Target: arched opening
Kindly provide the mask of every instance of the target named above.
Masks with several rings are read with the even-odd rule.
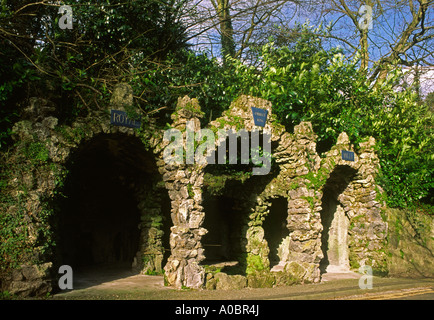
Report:
[[[132,267],[144,241],[142,232],[144,227],[143,219],[146,215],[148,209],[139,204],[144,202],[145,193],[160,178],[151,154],[145,151],[142,143],[139,138],[123,134],[100,134],[86,142],[82,143],[70,158],[66,166],[68,170],[68,178],[62,191],[63,197],[59,203],[59,213],[57,219],[57,260],[59,264],[70,265],[75,272],[99,274],[110,271],[114,274],[118,274],[132,271]]]
[[[209,232],[204,236],[202,241],[206,258],[203,263],[205,265],[218,265],[222,267],[230,267],[239,265],[240,251],[241,225],[242,219],[242,213],[240,208],[238,207],[237,200],[226,196],[219,196],[205,195],[203,203],[204,209],[206,213],[203,225]]]
[[[328,179],[323,189],[321,219],[323,225],[323,229],[321,237],[321,247],[324,257],[320,263],[320,269],[321,273],[330,272],[344,272],[349,271],[349,257],[348,236],[349,220],[345,212],[344,207],[338,199],[339,195],[345,190],[356,174],[356,170],[348,166],[337,166]]]
[[[230,131],[228,136],[218,144],[215,154],[215,164],[208,164],[205,170],[203,196],[203,205],[205,216],[202,226],[209,232],[203,236],[202,243],[205,259],[201,264],[213,266],[230,273],[244,273],[241,264],[245,254],[241,247],[243,226],[245,214],[242,204],[244,192],[252,179],[252,172],[254,165],[250,158],[250,132],[244,131],[240,134]]]
[[[287,199],[282,197],[278,197],[271,200],[271,204],[269,208],[269,212],[263,223],[264,234],[269,248],[269,256],[270,268],[272,268],[277,265],[278,265],[282,258],[279,255],[279,247],[284,239],[289,235],[289,231],[287,227],[288,207],[288,203]]]
[[[269,136],[257,131],[253,137],[251,132],[244,131],[235,140],[233,136],[228,138],[218,146],[215,165],[208,164],[205,170],[204,181],[203,203],[205,218],[202,226],[209,232],[203,236],[202,243],[205,250],[205,259],[202,264],[224,267],[223,272],[233,274],[246,274],[248,250],[248,240],[246,236],[249,229],[251,210],[255,208],[256,195],[261,194],[270,181],[278,175],[279,167],[266,155],[269,148],[264,146]],[[264,170],[256,171],[261,165]],[[224,154],[227,161],[222,160]],[[257,139],[259,144],[256,149]],[[285,211],[287,215],[287,203]]]

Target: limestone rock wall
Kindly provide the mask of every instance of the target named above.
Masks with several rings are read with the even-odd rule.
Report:
[[[62,189],[68,176],[70,158],[88,143],[102,137],[109,137],[104,142],[114,154],[123,155],[118,158],[127,166],[132,163],[139,163],[145,160],[157,167],[163,164],[158,158],[158,145],[161,140],[160,134],[153,126],[152,120],[147,125],[147,129],[142,132],[129,128],[110,125],[110,108],[123,110],[128,94],[121,88],[115,92],[124,98],[113,98],[114,103],[105,110],[96,111],[84,119],[80,118],[70,125],[58,126],[58,120],[50,113],[54,108],[47,107],[48,102],[38,98],[31,99],[31,104],[22,116],[23,120],[16,123],[13,129],[16,143],[5,162],[9,182],[5,192],[5,199],[1,206],[2,214],[9,216],[11,220],[19,218],[25,220],[25,229],[15,230],[19,238],[24,233],[27,238],[23,252],[15,252],[22,264],[14,267],[3,265],[0,284],[2,290],[6,290],[13,294],[25,296],[34,295],[42,296],[57,287],[58,254],[55,244],[59,236],[56,232],[59,215],[52,203],[62,198]],[[143,219],[139,227],[141,231],[140,250],[132,262],[135,269],[144,272],[148,270],[161,271],[161,262],[164,249],[161,243],[161,229],[155,225],[161,215],[158,198],[155,194],[157,179],[149,185],[149,181],[142,181],[138,172],[136,181],[128,181],[135,196]],[[135,142],[143,140],[141,148],[151,151],[150,159],[135,159],[138,155],[134,153]],[[36,270],[26,277],[30,269]],[[122,145],[133,141],[132,146]],[[144,163],[143,168],[148,166]]]
[[[41,242],[40,227],[53,228],[49,219],[44,218],[48,201],[53,198],[67,175],[68,160],[82,145],[98,136],[119,135],[138,138],[151,155],[137,160],[126,152],[127,165],[143,161],[151,163],[156,168],[151,181],[139,178],[135,179],[132,188],[141,217],[139,249],[131,266],[144,273],[164,271],[166,284],[178,288],[213,288],[221,280],[219,287],[232,279],[240,286],[268,286],[301,282],[318,282],[321,278],[320,266],[326,251],[324,239],[325,220],[326,208],[335,203],[348,223],[346,233],[348,258],[342,257],[353,268],[366,264],[378,269],[385,269],[385,254],[384,249],[387,227],[381,216],[384,206],[377,197],[381,191],[374,180],[378,167],[378,159],[374,152],[375,140],[370,138],[360,145],[353,161],[341,160],[341,150],[355,151],[345,132],[341,134],[335,146],[321,158],[316,151],[316,136],[310,123],[303,122],[296,126],[293,133],[289,133],[275,120],[270,102],[249,96],[240,96],[220,118],[210,123],[208,127],[215,132],[220,129],[237,131],[241,129],[269,132],[272,146],[273,165],[269,174],[262,177],[250,177],[243,185],[243,190],[227,190],[226,196],[236,198],[241,216],[237,234],[231,239],[237,239],[238,261],[243,273],[235,278],[207,273],[202,263],[206,256],[201,239],[210,231],[202,227],[207,215],[203,206],[203,187],[206,164],[166,163],[163,158],[164,149],[170,142],[163,139],[164,131],[155,129],[152,119],[146,119],[146,124],[139,130],[111,125],[106,110],[93,113],[84,119],[78,119],[69,126],[58,126],[56,118],[49,113],[50,108],[37,108],[45,102],[35,99],[29,109],[32,115],[15,124],[14,129],[17,143],[8,161],[13,165],[25,161],[27,169],[11,171],[8,191],[17,204],[6,208],[10,215],[22,213],[28,224],[28,238],[35,248],[33,256],[30,261],[3,278],[2,289],[17,288],[13,293],[36,292],[40,295],[51,290],[51,281],[56,278],[56,271],[53,267],[53,253],[45,252]],[[277,248],[270,248],[264,226],[276,198],[284,198],[287,204],[285,225],[287,232]],[[172,127],[182,132],[185,142],[186,126],[190,120],[196,131],[200,128],[201,111],[197,99],[180,98],[172,119]],[[167,248],[163,242],[163,191],[170,200],[170,218],[165,223],[170,225],[170,256],[163,267],[164,252]],[[110,108],[122,110],[131,99],[130,89],[120,86],[115,92]],[[251,106],[268,110],[268,119],[264,128],[254,127]],[[22,287],[28,265],[45,269],[38,277],[31,276],[31,289]],[[270,250],[277,250],[280,263],[272,267],[270,263]],[[29,146],[36,150],[32,154],[38,161],[20,156],[29,151]],[[122,152],[112,141],[112,152]],[[36,117],[37,110],[44,110],[44,114]]]
[[[304,122],[296,126],[292,134],[284,131],[279,125],[270,125],[262,129],[271,132],[271,140],[277,145],[272,152],[276,166],[273,171],[275,178],[265,181],[262,186],[245,186],[250,192],[250,196],[242,198],[248,216],[244,229],[245,239],[242,245],[244,250],[242,264],[248,277],[252,278],[256,275],[270,270],[269,255],[270,251],[263,228],[263,223],[270,211],[271,200],[277,197],[287,198],[288,205],[287,226],[290,236],[284,237],[278,249],[280,262],[273,270],[285,273],[293,280],[304,282],[319,282],[321,277],[320,263],[324,258],[324,241],[322,236],[324,229],[321,213],[326,204],[322,204],[324,189],[335,197],[348,222],[347,229],[347,260],[353,269],[365,264],[381,271],[385,270],[386,256],[384,252],[387,230],[387,225],[381,216],[382,204],[376,200],[381,190],[375,183],[374,179],[378,168],[378,159],[374,152],[375,140],[370,138],[359,146],[359,155],[356,152],[354,161],[342,161],[341,150],[354,151],[354,147],[349,142],[348,137],[344,132],[340,135],[335,146],[321,158],[316,151],[316,136],[310,123]],[[242,127],[252,129],[252,118],[250,108],[253,106],[269,110],[269,124],[274,122],[271,107],[267,101],[250,97],[240,97],[223,116],[212,123],[215,127],[236,130]],[[270,281],[276,283],[276,277]]]

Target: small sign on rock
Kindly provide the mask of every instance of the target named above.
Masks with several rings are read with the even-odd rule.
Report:
[[[141,126],[141,121],[132,119],[128,117],[127,113],[125,111],[115,110],[111,109],[111,114],[110,123],[114,125],[122,126],[132,128],[140,128]]]
[[[252,112],[255,125],[258,126],[264,127],[267,119],[268,114],[268,110],[258,108],[254,107],[251,107]]]
[[[342,160],[351,161],[355,161],[354,158],[354,152],[350,151],[348,151],[342,150]]]

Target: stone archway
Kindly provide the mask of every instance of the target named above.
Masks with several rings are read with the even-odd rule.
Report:
[[[4,288],[20,288],[11,291],[18,294],[43,294],[57,288],[59,265],[66,264],[84,266],[98,263],[123,262],[141,272],[162,272],[165,251],[169,248],[169,242],[167,233],[172,225],[167,190],[162,179],[161,164],[157,148],[162,138],[151,119],[139,129],[135,129],[111,124],[110,113],[105,110],[95,110],[84,118],[78,118],[71,124],[58,124],[58,119],[51,115],[45,115],[17,122],[14,126],[14,138],[16,142],[10,152],[15,155],[8,164],[11,168],[20,167],[15,172],[11,170],[11,187],[8,192],[18,205],[15,209],[23,211],[29,224],[28,245],[33,247],[33,256],[37,258],[37,262],[27,258],[24,266],[36,271],[38,275],[34,281],[27,281],[22,277],[14,276],[5,282]],[[123,110],[124,98],[121,104],[112,103],[107,109]],[[118,211],[130,212],[126,219],[120,219]],[[66,206],[70,212],[65,222],[62,211]],[[122,195],[125,203],[115,203],[116,195]],[[11,272],[18,275],[23,271],[19,268]],[[63,195],[71,196],[72,200],[69,204]],[[87,220],[97,220],[81,224],[76,221]],[[78,163],[79,170],[74,170],[74,160]],[[99,212],[88,217],[84,213]],[[72,193],[67,191],[68,184],[73,189]],[[26,192],[16,192],[25,186]],[[88,190],[84,190],[83,184],[87,185]],[[82,252],[78,256],[74,251]],[[99,176],[92,180],[92,175]]]
[[[323,189],[322,203],[321,205],[322,209],[320,215],[323,228],[321,235],[321,248],[324,256],[320,263],[320,269],[321,273],[330,272],[345,272],[350,270],[349,259],[349,219],[345,212],[349,210],[339,200],[339,196],[343,193],[356,174],[356,170],[348,166],[342,165],[336,167],[330,175]]]
[[[119,246],[127,229],[120,232],[110,231],[109,244],[99,246],[100,252],[110,248],[111,254],[103,253],[102,261],[122,260],[123,256],[143,273],[162,271],[163,263],[166,284],[176,287],[202,288],[208,276],[201,263],[205,258],[202,237],[215,231],[212,226],[203,227],[207,209],[203,199],[204,174],[206,165],[198,163],[167,163],[164,158],[164,150],[172,142],[163,138],[163,132],[158,130],[150,118],[139,130],[111,125],[107,111],[99,110],[68,125],[57,126],[58,119],[51,116],[38,120],[22,120],[13,127],[18,142],[13,151],[14,155],[29,152],[36,157],[25,162],[32,169],[15,173],[11,178],[11,197],[15,197],[17,206],[9,208],[11,214],[23,212],[29,223],[29,240],[43,263],[28,262],[34,270],[47,270],[34,286],[49,291],[50,273],[55,274],[57,270],[51,254],[45,254],[43,243],[48,232],[41,232],[41,226],[52,227],[46,217],[53,213],[49,206],[70,165],[69,161],[76,157],[86,169],[79,175],[85,180],[76,180],[76,185],[93,183],[89,176],[101,170],[103,188],[96,183],[91,189],[101,189],[101,194],[107,196],[99,204],[112,200],[107,194],[123,193],[128,203],[124,208],[122,204],[102,209],[117,212],[125,209],[133,214],[130,225],[139,224],[139,242],[130,241],[132,247]],[[255,283],[255,277],[265,273],[267,278],[275,278],[270,273],[270,244],[274,241],[281,251],[278,258],[284,268],[283,272],[300,281],[320,281],[319,264],[324,255],[321,246],[323,222],[330,219],[328,230],[333,229],[333,217],[342,217],[343,225],[347,225],[345,217],[349,218],[349,264],[354,269],[363,264],[380,265],[384,259],[382,248],[388,226],[381,219],[382,204],[375,200],[379,191],[374,179],[378,162],[374,149],[375,142],[372,138],[361,144],[354,161],[344,161],[341,157],[341,150],[354,150],[345,133],[341,134],[335,146],[321,159],[316,152],[316,136],[310,123],[301,123],[295,127],[292,135],[274,120],[270,102],[242,95],[221,118],[209,124],[211,131],[244,129],[251,132],[254,127],[250,106],[268,109],[269,119],[263,129],[270,132],[275,168],[264,177],[250,178],[249,183],[231,193],[232,198],[238,198],[244,221],[237,226],[242,229],[238,236],[240,261],[248,278]],[[181,98],[172,117],[172,126],[187,144],[188,136],[187,123],[193,123],[193,132],[199,131],[202,113],[196,99]],[[286,224],[289,234],[278,246],[278,240],[267,239],[267,223],[272,222],[273,210],[280,206],[279,230],[285,215],[285,205],[273,205],[270,200],[278,197],[287,199]],[[98,192],[92,190],[76,201],[90,204]],[[119,99],[113,99],[111,108],[122,110],[124,95],[118,93]],[[21,286],[24,281],[19,269],[11,285]],[[88,262],[102,258],[93,253],[95,248],[91,244]],[[91,213],[96,210],[72,207],[71,212],[83,210]],[[104,240],[94,228],[90,236]],[[352,175],[354,170],[358,173],[349,182],[344,178]],[[86,248],[86,235],[78,249]],[[88,160],[96,157],[97,161],[86,164]],[[105,218],[102,214],[96,217],[101,221]],[[72,234],[75,230],[64,226]],[[170,244],[170,257],[166,254]],[[94,222],[95,229],[101,226]],[[104,164],[97,168],[96,163]],[[116,221],[109,225],[115,227]]]
[[[85,267],[96,266],[123,267],[130,270],[133,265],[138,272],[143,268],[143,249],[149,241],[153,243],[153,253],[162,256],[163,252],[161,239],[162,230],[150,231],[146,221],[155,214],[148,200],[152,187],[158,181],[158,173],[151,154],[145,151],[142,142],[136,137],[118,133],[116,134],[98,134],[91,139],[80,144],[73,152],[65,165],[69,173],[62,192],[63,198],[60,206],[57,230],[59,263],[69,265],[75,270]],[[152,267],[161,271],[161,259]],[[158,200],[154,206],[158,206]]]

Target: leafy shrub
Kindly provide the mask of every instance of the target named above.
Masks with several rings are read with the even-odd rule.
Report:
[[[236,80],[228,91],[255,95],[271,101],[279,122],[285,125],[288,131],[301,121],[311,121],[318,138],[318,149],[320,153],[329,149],[335,142],[340,132],[345,131],[356,146],[367,136],[373,136],[377,142],[377,152],[380,158],[381,170],[378,180],[388,194],[387,201],[391,207],[403,207],[421,201],[432,202],[429,196],[433,189],[434,154],[433,115],[428,106],[419,103],[417,96],[410,88],[399,93],[394,89],[403,75],[399,70],[392,71],[385,82],[375,88],[368,83],[365,72],[358,71],[358,58],[348,61],[338,49],[325,50],[321,47],[319,38],[314,36],[312,32],[304,32],[299,40],[292,46],[279,47],[272,43],[265,45],[261,53],[262,65],[260,69],[248,66],[236,60],[232,60]]]

